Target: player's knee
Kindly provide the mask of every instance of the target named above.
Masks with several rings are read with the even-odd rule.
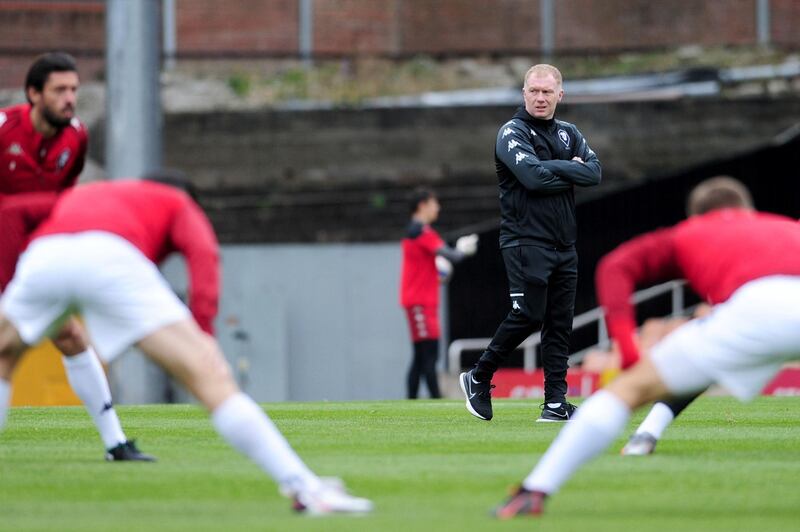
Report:
[[[632,368],[622,374],[609,385],[608,389],[624,400],[630,408],[637,408],[647,403],[665,397],[665,388],[654,368],[648,359],[640,362]]]
[[[517,319],[521,319],[531,323],[535,323],[540,325],[543,323],[544,315],[544,308],[539,308],[539,306],[530,304],[527,300],[515,300],[512,304],[511,315]]]

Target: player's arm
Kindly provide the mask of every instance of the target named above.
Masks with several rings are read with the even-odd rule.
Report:
[[[597,185],[601,182],[602,174],[601,164],[595,153],[589,146],[582,134],[575,128],[573,131],[576,137],[576,142],[577,148],[574,156],[572,160],[560,160],[542,161],[542,166],[557,175],[564,180],[579,186],[585,187]]]
[[[426,226],[420,235],[416,237],[418,244],[428,253],[433,256],[440,256],[445,258],[452,263],[458,263],[467,256],[461,251],[448,246],[444,240],[440,236],[433,228]]]
[[[520,183],[529,191],[539,193],[548,194],[566,191],[572,189],[572,184],[550,171],[542,164],[527,136],[514,121],[504,125],[498,133],[495,152],[496,156],[513,174]]]
[[[189,307],[196,321],[205,332],[213,335],[213,321],[218,311],[220,278],[219,263],[219,245],[211,224],[200,208],[193,202],[188,202],[178,214],[172,226],[171,238],[176,248],[185,257],[189,279]]]
[[[456,242],[455,247],[449,247],[446,243],[442,242],[440,246],[435,250],[436,255],[444,257],[453,264],[457,264],[466,258],[475,254],[477,250],[477,246],[479,238],[477,234],[471,234],[460,237]]]
[[[601,259],[596,271],[595,282],[599,304],[604,308],[609,335],[618,342],[622,356],[622,368],[628,367],[637,361],[640,355],[635,339],[636,327],[635,311],[631,298],[636,287],[680,277],[673,246],[671,229],[662,229],[633,239],[621,245]]]

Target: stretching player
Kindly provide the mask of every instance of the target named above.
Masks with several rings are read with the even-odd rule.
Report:
[[[25,217],[25,230],[30,231],[40,220],[43,206],[54,201],[56,194],[74,185],[84,165],[88,141],[86,128],[75,115],[79,79],[74,58],[64,53],[48,53],[37,58],[29,69],[24,83],[27,103],[0,109],[0,204],[17,211],[31,209]],[[114,408],[106,376],[96,355],[87,343],[79,341],[63,343],[57,337],[53,342],[63,355],[62,359],[69,383],[86,408],[97,428],[106,449],[105,459],[112,461],[124,460],[151,461],[153,457],[143,453],[125,436]],[[19,250],[4,244],[0,249],[1,289],[11,279]],[[21,238],[10,225],[2,224],[3,241]],[[9,398],[0,393],[0,408],[4,408]]]
[[[629,357],[638,355],[633,339],[635,323],[629,302],[635,283],[683,277],[695,291],[716,306],[707,317],[689,321],[658,343],[650,353],[585,402],[574,419],[563,429],[515,494],[495,511],[498,518],[541,514],[545,498],[555,493],[580,466],[606,449],[624,429],[634,409],[652,401],[672,397],[691,397],[717,382],[742,401],[755,397],[787,361],[800,359],[800,228],[794,219],[752,211],[749,194],[741,183],[728,177],[717,177],[702,183],[690,193],[688,213],[697,215],[673,227],[648,233],[625,243],[600,262],[598,277],[615,281],[602,284],[610,333]]]
[[[293,499],[295,510],[318,514],[337,512],[363,513],[371,510],[372,502],[348,495],[340,483],[325,482],[308,469],[258,405],[239,390],[216,340],[191,316],[205,317],[213,315],[217,301],[211,298],[194,298],[191,313],[171,290],[155,265],[172,251],[180,251],[190,264],[190,291],[218,294],[218,243],[208,219],[187,194],[169,186],[148,181],[96,182],[75,188],[62,194],[49,218],[35,232],[31,243],[21,257],[14,277],[0,300],[0,379],[7,379],[26,348],[50,334],[72,339],[76,334],[73,312],[80,312],[100,355],[109,362],[134,344],[186,387],[210,412],[213,425],[226,441],[257,464],[278,482],[283,493]],[[7,380],[0,380],[0,393],[9,393]],[[1,408],[0,424],[7,409]]]

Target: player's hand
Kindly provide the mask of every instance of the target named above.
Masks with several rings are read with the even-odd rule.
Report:
[[[576,156],[572,158],[572,160],[577,162],[584,163],[583,159],[577,156]]]
[[[463,236],[459,238],[456,242],[456,249],[465,255],[470,256],[476,254],[479,237],[478,235],[473,233],[473,234]]]
[[[440,283],[447,283],[452,275],[453,270],[453,266],[451,262],[446,258],[442,256],[438,255],[435,258],[436,267],[439,278]]]

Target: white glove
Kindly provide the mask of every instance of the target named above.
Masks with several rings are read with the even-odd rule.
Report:
[[[453,270],[453,266],[451,262],[446,258],[442,256],[438,255],[435,258],[436,267],[439,277],[440,282],[444,283],[450,280]]]
[[[473,233],[473,234],[463,236],[457,239],[455,246],[457,250],[467,256],[473,255],[476,253],[479,236]]]

